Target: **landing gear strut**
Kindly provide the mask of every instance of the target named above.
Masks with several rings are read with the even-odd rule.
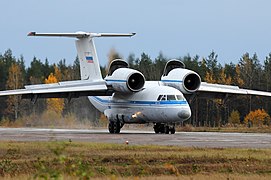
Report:
[[[154,127],[154,130],[156,134],[160,133],[163,134],[167,134],[172,133],[170,134],[175,134],[176,130],[175,129],[175,124],[171,125],[159,123],[155,123],[153,129]]]
[[[108,127],[110,133],[112,134],[116,134],[120,133],[120,131],[124,124],[119,121],[110,121]]]

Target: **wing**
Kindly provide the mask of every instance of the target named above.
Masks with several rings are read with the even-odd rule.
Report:
[[[203,82],[202,82],[199,89],[198,88],[197,94],[201,96],[209,96],[216,97],[223,96],[226,94],[232,94],[247,95],[266,96],[271,96],[271,92],[267,92],[254,90],[244,89],[240,88],[237,86],[228,85],[214,84]]]
[[[78,80],[76,81],[69,81],[50,84],[42,84],[25,86],[25,89],[10,90],[4,91],[0,91],[0,96],[17,95],[22,95],[22,98],[27,98],[31,99],[38,98],[77,98],[81,96],[101,96],[110,95],[112,94],[112,90],[108,89],[104,80],[100,81],[93,82],[86,80]]]

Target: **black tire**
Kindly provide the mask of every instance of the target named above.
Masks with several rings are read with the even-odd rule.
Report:
[[[111,124],[112,122],[112,133],[118,134],[119,132],[120,134],[120,124],[117,120],[117,122],[113,122],[112,120]],[[110,131],[110,133],[111,133],[111,132]]]
[[[110,133],[113,134],[114,132],[114,122],[110,121],[108,127]]]
[[[175,127],[174,127],[170,129],[170,133],[173,134],[175,134],[176,130],[175,131]]]
[[[155,127],[154,128],[154,132],[157,134],[159,134],[159,128]]]
[[[166,125],[162,124],[159,126],[159,130],[161,134],[164,134],[165,132],[165,126]]]
[[[119,122],[115,122],[114,131],[114,133],[118,134],[119,132],[120,134],[120,123]]]
[[[159,126],[160,128],[160,123],[159,125],[158,123],[154,125],[153,128],[155,133],[158,134],[159,134],[160,131]]]
[[[165,134],[169,134],[170,128],[169,130],[169,126],[164,126],[164,132]]]

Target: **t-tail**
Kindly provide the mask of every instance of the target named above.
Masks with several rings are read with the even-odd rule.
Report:
[[[102,77],[100,67],[96,50],[93,38],[96,37],[130,37],[136,34],[134,33],[90,33],[86,32],[66,33],[41,33],[31,32],[27,35],[30,36],[41,36],[62,37],[70,37],[77,38],[76,43],[77,52],[80,63],[80,67],[81,79],[84,80],[97,81],[102,80]]]

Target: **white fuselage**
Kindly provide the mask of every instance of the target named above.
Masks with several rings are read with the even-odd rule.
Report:
[[[143,90],[135,93],[131,93],[125,94],[116,92],[111,96],[90,96],[88,97],[90,101],[99,111],[104,113],[109,120],[114,121],[118,120],[124,123],[147,123],[151,122],[170,123],[180,122],[188,119],[191,115],[191,111],[188,103],[181,92],[174,88],[166,86],[160,85],[160,81],[149,81],[146,82]]]

